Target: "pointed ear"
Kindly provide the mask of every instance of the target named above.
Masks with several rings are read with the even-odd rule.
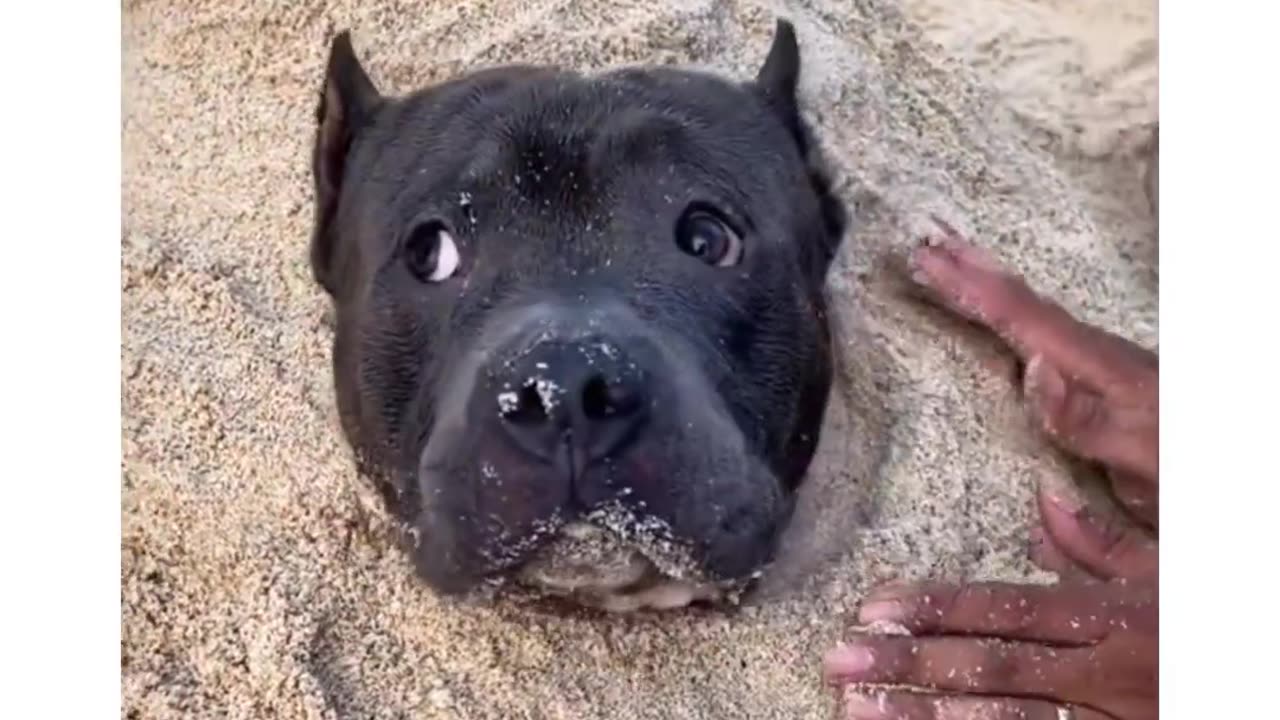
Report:
[[[815,279],[821,280],[839,248],[849,221],[847,209],[833,189],[830,174],[821,152],[814,142],[809,128],[801,116],[797,92],[801,64],[798,44],[793,24],[780,18],[776,24],[775,35],[767,56],[755,79],[756,90],[789,131],[801,156],[807,164],[810,184],[818,199],[825,237],[817,250],[814,271]]]
[[[796,94],[800,70],[800,55],[794,28],[790,22],[780,18],[776,24],[775,33],[771,46],[763,65],[757,75],[756,84],[771,103],[776,105],[780,111],[794,110],[796,103]]]
[[[316,116],[318,126],[312,160],[315,190],[315,217],[310,252],[310,258],[314,279],[332,296],[335,292],[336,284],[333,271],[334,259],[334,236],[331,228],[342,186],[348,153],[357,134],[371,119],[383,100],[353,52],[349,31],[344,30],[332,39],[326,73]]]

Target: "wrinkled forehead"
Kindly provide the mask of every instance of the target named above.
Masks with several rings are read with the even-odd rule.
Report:
[[[676,70],[624,70],[590,78],[566,73],[527,75],[501,84],[483,76],[428,97],[401,122],[428,136],[414,143],[418,151],[431,155],[420,159],[422,182],[429,184],[493,185],[539,201],[563,199],[567,194],[588,192],[602,199],[620,183],[651,183],[670,176],[701,180],[743,197],[766,189],[761,182],[799,161],[783,127],[751,93],[719,78]]]

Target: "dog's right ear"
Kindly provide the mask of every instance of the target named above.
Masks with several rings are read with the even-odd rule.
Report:
[[[819,248],[813,276],[816,281],[822,281],[830,263],[835,257],[847,228],[849,217],[845,205],[835,193],[826,164],[811,135],[810,129],[801,116],[797,94],[801,67],[800,51],[794,27],[788,20],[777,19],[774,36],[766,58],[757,74],[755,85],[761,97],[788,130],[801,156],[807,165],[810,182],[818,198],[825,228],[825,236]]]
[[[756,77],[756,83],[765,97],[780,115],[787,119],[797,112],[797,101],[796,96],[800,70],[800,57],[798,43],[793,25],[788,20],[778,19],[775,26],[775,33],[766,58]]]
[[[370,120],[382,101],[381,96],[361,65],[353,50],[349,31],[343,30],[332,39],[326,73],[316,116],[318,126],[312,160],[315,198],[315,216],[310,255],[313,277],[332,296],[337,291],[334,270],[335,239],[332,226],[342,186],[349,151],[356,135]]]

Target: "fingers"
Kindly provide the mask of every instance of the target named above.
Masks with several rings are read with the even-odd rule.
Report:
[[[828,653],[824,661],[824,674],[828,683],[835,685],[861,683],[906,685],[952,692],[1039,698],[1077,697],[1088,689],[1096,661],[1094,647],[1056,648],[1039,644],[950,636],[917,638],[905,637],[867,636],[859,639],[857,644],[838,648]]]
[[[990,254],[968,243],[950,226],[935,218],[942,231],[940,237],[930,239],[931,244],[916,249],[911,258],[914,280],[933,291],[948,308],[993,330],[1026,361],[1039,354],[1068,376],[1078,378],[1105,394],[1118,385],[1144,391],[1153,389],[1158,360],[1154,354],[1124,339],[1078,321],[1056,303],[1039,296],[1022,280],[1002,267]]]
[[[1028,361],[1024,377],[1024,393],[1032,413],[1048,436],[1069,452],[1116,469],[1134,479],[1145,479],[1150,489],[1134,497],[1146,499],[1155,496],[1154,484],[1158,478],[1158,407],[1128,398],[1109,398],[1080,382],[1069,380],[1044,354],[1037,354]]]
[[[1158,587],[1154,579],[1081,585],[1025,586],[987,582],[964,586],[935,583],[893,584],[873,593],[858,618],[865,625],[888,621],[902,625],[918,635],[864,636],[829,653],[824,660],[824,678],[830,685],[847,688],[847,717],[889,717],[912,718],[953,717],[1036,717],[1047,708],[1070,702],[1076,718],[1097,718],[1081,705],[1111,712],[1130,707],[1145,708],[1153,702],[1158,632]],[[902,689],[980,697],[905,694]],[[883,692],[874,686],[893,686]],[[1150,717],[1140,712],[1133,717]]]
[[[991,698],[967,696],[936,695],[910,692],[851,691],[845,693],[843,700],[844,716],[848,720],[973,720],[977,718],[984,720],[1061,720],[1066,717],[1076,720],[1106,720],[1105,716],[1087,708],[1073,708],[1070,713],[1063,713],[1064,706],[1043,700],[1019,698]]]
[[[939,219],[942,236],[912,253],[913,279],[934,292],[948,308],[997,332],[1027,363],[1023,388],[1034,415],[1047,434],[1069,452],[1103,464],[1135,480],[1158,482],[1158,357],[1135,344],[1076,320],[1060,306],[1035,294],[1024,281],[1002,267],[989,253],[964,241],[954,229]],[[1142,492],[1140,487],[1131,487],[1135,512],[1148,521],[1154,520],[1154,491]]]
[[[900,624],[914,634],[944,633],[987,636],[1011,640],[1027,640],[1068,645],[1083,645],[1101,640],[1112,630],[1112,616],[1103,610],[1107,591],[1102,585],[1040,586],[992,582],[961,585],[938,583],[887,586],[871,594],[860,610],[859,622],[865,624],[884,621]]]
[[[1158,575],[1158,544],[1137,527],[1124,525],[1118,518],[1106,519],[1068,497],[1055,495],[1052,490],[1042,487],[1037,498],[1045,531],[1056,547],[1067,557],[1101,579],[1124,578],[1150,578]]]

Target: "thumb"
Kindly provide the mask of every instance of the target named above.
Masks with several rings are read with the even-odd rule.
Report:
[[[1154,577],[1158,572],[1158,545],[1138,527],[1125,523],[1118,517],[1105,517],[1073,497],[1042,484],[1039,493],[1039,504],[1045,531],[1059,551],[1100,579]]]
[[[1027,364],[1024,379],[1024,394],[1034,418],[1047,435],[1065,450],[1083,458],[1101,463],[1132,477],[1148,481],[1153,487],[1158,478],[1158,416],[1145,407],[1133,406],[1068,377],[1042,355],[1035,355]]]

